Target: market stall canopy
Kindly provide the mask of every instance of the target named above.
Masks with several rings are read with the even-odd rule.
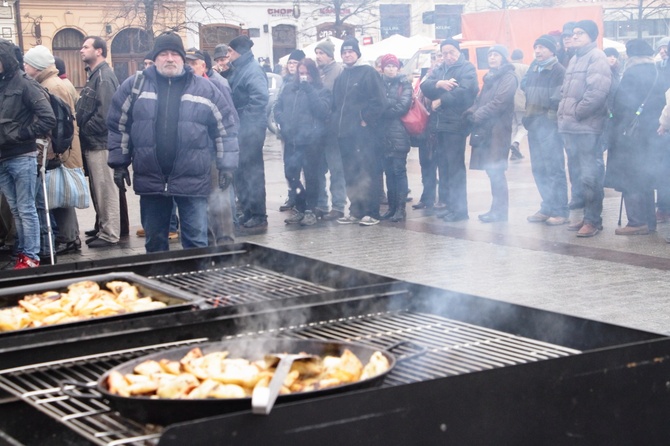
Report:
[[[417,35],[410,38],[395,34],[377,43],[371,45],[361,46],[361,58],[365,61],[370,62],[374,62],[377,58],[386,54],[393,54],[401,60],[405,60],[410,59],[421,47],[432,44],[432,39],[424,36]]]
[[[301,49],[309,59],[315,60],[316,55],[315,52],[316,46],[323,41],[330,40],[334,44],[335,48],[334,55],[334,59],[339,62],[343,61],[341,60],[340,49],[343,41],[340,39],[331,36],[309,45]],[[284,67],[288,61],[289,54],[279,59],[279,63]]]
[[[625,44],[610,39],[604,38],[603,39],[603,49],[610,48],[614,48],[620,53],[624,53],[626,52],[626,48]]]

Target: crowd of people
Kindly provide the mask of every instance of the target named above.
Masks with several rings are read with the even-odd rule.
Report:
[[[335,61],[335,45],[327,39],[317,43],[314,61],[298,49],[291,52],[283,72],[283,83],[272,111],[283,146],[284,171],[289,194],[280,211],[292,211],[284,223],[311,226],[321,220],[366,226],[406,220],[408,196],[407,157],[411,146],[418,146],[423,192],[413,209],[433,209],[436,217],[452,223],[469,219],[465,144],[471,145],[469,169],[486,171],[491,187],[491,209],[477,217],[483,223],[507,222],[509,213],[508,162],[522,159],[521,142],[527,136],[532,173],[542,200],[537,211],[526,220],[553,226],[565,225],[579,237],[593,237],[602,230],[603,187],[621,190],[628,224],[615,230],[616,235],[643,235],[655,230],[658,222],[670,221],[670,155],[668,151],[670,80],[667,38],[653,48],[641,38],[628,41],[624,61],[616,50],[597,48],[598,26],[591,20],[566,23],[561,31],[538,36],[533,44],[533,63],[523,64],[523,51],[496,44],[488,48],[488,71],[480,83],[474,65],[465,58],[457,40],[445,39],[431,58],[431,65],[417,81],[400,74],[401,62],[393,53],[380,57],[374,67],[362,61],[358,40],[347,36],[341,46],[342,64]],[[75,207],[48,209],[39,173],[59,165],[86,169],[96,218],[95,228],[85,232],[89,248],[114,246],[128,231],[127,186],[140,196],[141,230],[147,252],[169,251],[169,239],[178,236],[184,249],[233,242],[236,228],[262,231],[267,225],[264,153],[269,98],[266,59],[255,59],[252,40],[243,35],[216,47],[212,55],[195,48],[185,49],[180,35],[166,32],[155,39],[152,51],[146,56],[144,69],[120,84],[108,62],[106,40],[96,36],[85,37],[80,53],[89,77],[80,95],[67,79],[64,64],[41,44],[23,54],[13,43],[0,39],[0,188],[2,199],[0,234],[15,253],[15,269],[37,267],[54,248],[56,255],[82,249]],[[50,131],[56,123],[48,94],[63,98],[76,116],[77,136],[66,153],[56,154],[50,147]],[[410,134],[402,121],[417,100],[428,110],[428,125],[423,135]]]

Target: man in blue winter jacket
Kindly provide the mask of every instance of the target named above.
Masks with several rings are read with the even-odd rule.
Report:
[[[195,75],[190,67],[185,64],[185,52],[181,38],[175,33],[166,33],[156,38],[153,51],[154,66],[145,70],[141,90],[134,101],[132,92],[135,75],[126,80],[114,95],[108,117],[109,135],[109,166],[114,169],[115,182],[120,189],[131,184],[128,166],[132,163],[135,194],[140,195],[141,222],[146,234],[146,252],[169,251],[168,235],[173,198],[177,203],[181,225],[181,243],[184,248],[203,247],[208,245],[207,199],[210,193],[210,179],[211,161],[214,156],[219,172],[219,187],[225,191],[232,182],[233,173],[238,164],[238,145],[236,135],[226,131],[236,126],[234,111],[216,86],[203,77]]]

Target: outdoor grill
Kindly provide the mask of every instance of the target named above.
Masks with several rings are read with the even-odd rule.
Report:
[[[457,444],[664,444],[670,434],[667,420],[670,413],[670,341],[664,336],[370,275],[369,285],[360,271],[351,276],[343,268],[309,260],[314,275],[302,274],[303,267],[288,269],[253,259],[240,252],[260,252],[252,245],[239,245],[226,252],[199,252],[171,261],[161,273],[159,259],[141,258],[134,265],[95,265],[100,273],[123,269],[193,292],[207,301],[201,309],[90,325],[76,337],[67,327],[50,331],[50,337],[24,336],[26,344],[0,339],[0,386],[8,396],[0,407],[0,428],[7,437],[25,444],[55,444],[108,445],[249,445],[272,441],[277,444],[355,444],[378,445]],[[94,384],[105,371],[125,361],[162,349],[224,339],[268,338],[317,339],[354,342],[389,350],[399,361],[380,386],[276,405],[269,416],[257,416],[246,410],[165,426],[143,425],[115,414],[104,401],[68,396],[62,392],[63,380]],[[335,275],[350,278],[346,287],[324,278]],[[306,259],[295,257],[295,266]],[[219,280],[223,291],[212,285]]]

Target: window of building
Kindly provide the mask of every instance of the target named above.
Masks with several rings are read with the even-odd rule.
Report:
[[[398,34],[405,37],[411,37],[411,24],[410,20],[411,8],[410,4],[402,5],[386,5],[382,4],[380,7],[380,22],[381,38],[384,39],[393,35]]]
[[[200,30],[200,49],[208,52],[210,55],[213,54],[216,46],[222,43],[228,44],[234,38],[242,34],[241,28],[237,26],[217,24],[211,24],[209,25],[201,25]]]
[[[136,28],[130,28],[120,31],[113,39],[111,45],[112,66],[117,77],[120,83],[137,71],[144,68],[143,62],[146,56],[152,50],[152,41],[146,31]]]

